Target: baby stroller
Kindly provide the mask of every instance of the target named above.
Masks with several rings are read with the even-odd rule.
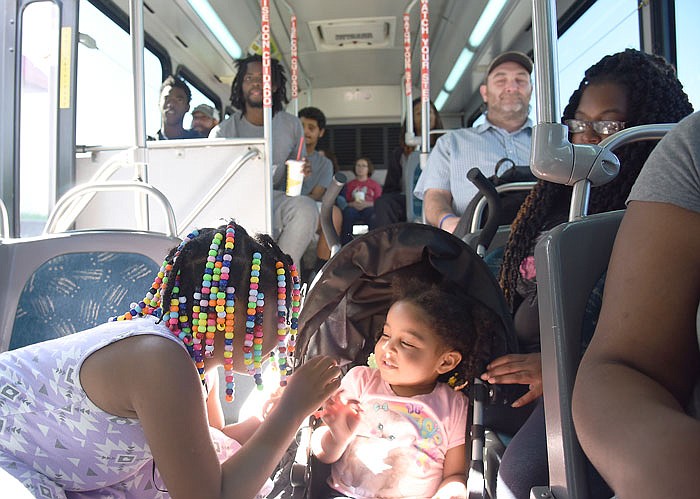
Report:
[[[344,247],[326,265],[308,292],[300,317],[295,362],[298,367],[306,359],[320,354],[331,355],[339,359],[344,368],[367,364],[368,355],[373,351],[376,333],[382,328],[392,299],[391,279],[398,274],[421,270],[427,266],[491,310],[498,324],[492,338],[491,358],[517,351],[517,344],[508,310],[497,282],[482,259],[461,240],[444,231],[423,224],[401,223],[372,231]],[[482,404],[488,401],[493,391],[476,379],[470,386],[469,424],[472,447],[469,486],[475,490],[469,497],[493,497],[495,488],[495,466],[489,466],[490,477],[484,477],[484,448],[488,457],[490,446],[482,422]],[[318,422],[312,417],[308,428],[302,429],[295,463],[292,472],[293,497],[318,498],[317,492],[327,476],[327,467],[310,456],[308,446],[310,432]],[[502,444],[492,438],[497,451],[502,453]]]

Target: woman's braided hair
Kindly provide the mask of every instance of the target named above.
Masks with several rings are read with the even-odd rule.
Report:
[[[625,127],[658,123],[675,123],[694,111],[673,67],[662,57],[648,54],[634,49],[628,49],[622,52],[606,56],[587,70],[578,88],[571,97],[564,111],[563,120],[574,118],[582,95],[588,86],[609,83],[620,85],[626,90],[628,114]],[[572,187],[539,180],[524,202],[511,226],[511,233],[505,249],[503,264],[500,271],[499,280],[508,303],[513,309],[520,264],[524,258],[531,254],[536,239],[555,213],[570,202]],[[593,214],[625,208],[625,201],[645,162],[657,142],[643,141],[621,147],[615,151],[621,162],[620,174],[610,183],[590,189],[589,213]]]

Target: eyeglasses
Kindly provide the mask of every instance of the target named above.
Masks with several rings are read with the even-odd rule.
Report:
[[[600,135],[611,135],[625,128],[626,123],[622,121],[608,120],[590,121],[574,119],[568,119],[563,122],[568,126],[570,133],[575,134],[584,132],[587,130],[592,128],[594,132]]]

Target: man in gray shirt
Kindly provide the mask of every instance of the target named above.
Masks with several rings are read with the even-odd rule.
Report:
[[[286,179],[285,160],[296,159],[303,135],[302,127],[298,118],[284,111],[283,107],[288,101],[286,94],[286,78],[283,67],[276,59],[271,59],[273,115],[272,124],[273,202],[273,236],[282,250],[289,254],[299,267],[302,255],[312,240],[317,227],[319,214],[314,200],[307,196],[289,196],[285,195]],[[231,104],[237,111],[210,132],[209,138],[262,138],[264,134],[263,119],[263,99],[262,58],[257,54],[237,61],[238,72],[232,84]]]
[[[532,85],[530,76],[533,65],[529,57],[520,52],[505,52],[494,59],[489,66],[484,84],[479,88],[486,107],[486,122],[476,127],[452,131],[439,139],[430,155],[414,191],[415,196],[423,200],[425,217],[428,223],[452,233],[471,199],[477,194],[478,190],[467,178],[467,171],[476,166],[488,177],[494,174],[496,162],[504,158],[509,158],[517,165],[529,164],[532,123],[528,118]]]

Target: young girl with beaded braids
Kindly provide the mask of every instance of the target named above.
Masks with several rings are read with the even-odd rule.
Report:
[[[466,429],[468,400],[461,391],[488,360],[492,320],[487,309],[456,290],[454,284],[428,282],[424,279],[396,279],[392,284],[395,300],[389,310],[368,367],[353,367],[343,378],[340,391],[328,400],[322,412],[323,426],[314,431],[311,450],[322,462],[333,463],[325,497],[379,498],[466,498]]]
[[[195,231],[168,255],[147,297],[119,319],[83,332],[0,354],[0,490],[21,490],[30,497],[70,498],[117,497],[140,498],[256,498],[287,448],[301,422],[338,388],[340,372],[333,359],[322,356],[310,360],[287,379],[287,348],[292,349],[288,320],[294,335],[299,308],[299,279],[292,262],[268,236],[250,237],[243,228],[231,222],[224,227]],[[281,383],[287,385],[264,421],[223,428],[223,433],[210,432],[205,401],[207,373],[223,365],[225,370],[227,399],[234,396],[232,369],[248,371],[259,385],[262,358],[275,347],[279,352]]]
[[[611,134],[636,125],[677,122],[694,111],[673,68],[663,58],[628,48],[622,52],[607,56],[586,71],[585,76],[564,110],[563,122],[569,127],[570,141],[575,144],[596,144]],[[533,250],[542,233],[567,220],[572,188],[540,180],[527,197],[512,225],[500,273],[501,286],[514,314],[514,324],[523,353],[504,356],[491,362],[482,378],[492,383],[525,385],[530,389],[512,405],[519,409],[540,398],[542,391],[538,308]],[[499,470],[498,497],[529,497],[531,486],[548,483],[544,419],[541,401],[508,446]],[[589,214],[622,209],[641,168],[656,144],[646,141],[623,146],[614,151],[622,164],[617,178],[606,185],[590,189]]]

